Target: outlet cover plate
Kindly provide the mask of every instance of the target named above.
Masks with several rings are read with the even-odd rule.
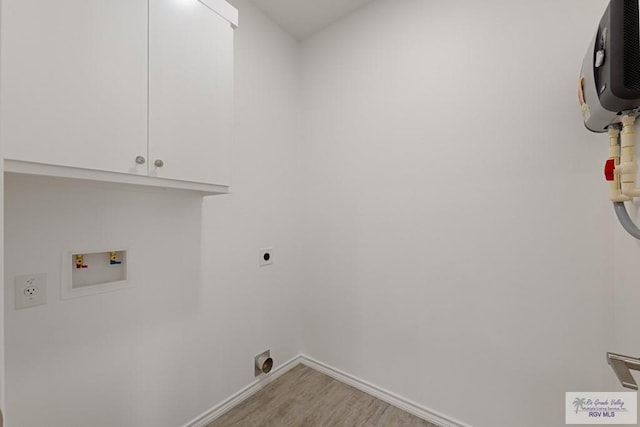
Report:
[[[272,247],[270,248],[263,248],[259,250],[259,266],[261,267],[268,266],[273,264],[274,252],[273,248]]]
[[[34,274],[15,276],[15,308],[20,309],[47,304],[46,303],[46,274],[42,273]]]

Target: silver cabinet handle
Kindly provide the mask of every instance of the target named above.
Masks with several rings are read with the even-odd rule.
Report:
[[[145,164],[146,160],[145,157],[141,156],[137,156],[135,160],[137,164],[141,164],[139,165]]]
[[[164,162],[161,160],[159,159],[155,161],[154,164],[156,167],[160,168],[164,166]]]
[[[607,360],[609,365],[611,366],[623,387],[638,390],[638,386],[630,371],[631,370],[640,371],[640,359],[612,353],[607,353]]]

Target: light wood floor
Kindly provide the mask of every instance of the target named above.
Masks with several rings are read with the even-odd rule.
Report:
[[[206,427],[236,426],[241,427],[330,427],[334,426],[347,427],[366,427],[370,426],[399,427],[438,427],[425,421],[303,365],[298,365],[232,410]]]

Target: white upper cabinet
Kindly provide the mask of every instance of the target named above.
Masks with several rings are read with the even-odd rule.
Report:
[[[159,177],[228,185],[230,172],[230,142],[232,137],[233,111],[233,29],[229,21],[200,1],[176,0],[150,0],[149,47],[149,161],[150,173]],[[156,161],[162,162],[163,167],[156,167]]]
[[[199,190],[212,193],[227,192],[230,172],[230,148],[233,128],[233,34],[238,12],[223,0],[1,0],[0,100],[0,135],[7,171]]]
[[[126,173],[147,173],[146,165],[139,167],[134,160],[147,152],[147,0],[3,0],[1,13],[0,134],[4,155],[7,159]]]

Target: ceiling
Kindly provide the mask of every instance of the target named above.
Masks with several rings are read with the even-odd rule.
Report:
[[[373,0],[252,0],[253,3],[275,22],[296,38],[303,39],[320,30],[367,3]]]

